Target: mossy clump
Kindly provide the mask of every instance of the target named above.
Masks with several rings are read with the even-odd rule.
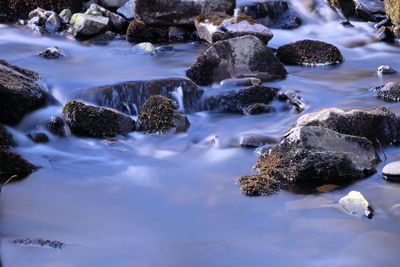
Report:
[[[240,14],[240,15],[236,17],[236,22],[238,23],[242,21],[246,21],[250,24],[252,25],[257,23],[257,21],[253,18],[243,13]]]
[[[0,183],[2,184],[6,182],[9,178],[15,175],[17,176],[16,179],[20,179],[24,178],[30,174],[38,169],[38,168],[23,158],[19,155],[13,152],[5,151],[0,151]]]
[[[284,64],[295,65],[321,65],[342,63],[344,59],[339,49],[334,45],[319,41],[313,40],[303,40],[285,45],[278,48],[277,52],[277,56]]]
[[[230,19],[231,17],[231,16],[225,13],[221,12],[214,12],[212,13],[202,14],[196,17],[196,21],[199,23],[211,23],[216,26],[218,26],[226,19]]]
[[[15,144],[14,140],[12,136],[7,130],[4,126],[0,125],[0,150],[3,150],[15,145]]]
[[[139,131],[150,134],[165,134],[172,133],[185,132],[189,128],[190,124],[186,117],[182,114],[177,111],[177,104],[172,100],[166,97],[159,95],[153,95],[145,102],[142,108],[138,118],[138,127]]]
[[[135,130],[135,121],[127,115],[111,109],[89,105],[79,101],[70,101],[63,107],[63,113],[66,123],[70,128],[72,133],[79,136],[98,137],[98,138],[107,137],[113,137],[117,135],[123,135]]]

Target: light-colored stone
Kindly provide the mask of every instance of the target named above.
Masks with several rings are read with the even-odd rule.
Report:
[[[378,67],[377,72],[377,73],[379,76],[387,74],[391,74],[396,73],[396,70],[395,70],[389,66],[387,65],[382,65]]]
[[[360,192],[356,191],[351,191],[349,194],[339,200],[339,205],[347,212],[353,215],[369,217],[371,214],[369,203]]]
[[[132,47],[132,51],[134,54],[145,55],[156,55],[157,53],[157,51],[153,44],[152,44],[148,42],[144,42],[136,45]]]
[[[72,16],[71,21],[70,33],[74,35],[75,36],[80,36],[89,37],[98,34],[102,32],[106,29],[109,22],[109,18],[101,16],[95,16],[81,13],[77,13]]]
[[[123,5],[119,8],[117,9],[117,13],[118,13],[127,19],[130,20],[134,19],[135,15],[135,0],[129,0]]]
[[[387,177],[390,178],[400,178],[400,161],[394,161],[396,162],[392,162],[384,166],[383,171],[382,169],[382,174]]]

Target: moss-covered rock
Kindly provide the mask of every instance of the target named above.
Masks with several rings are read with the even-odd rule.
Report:
[[[0,125],[0,150],[3,150],[15,145],[15,144],[14,140],[12,136],[7,130],[4,126]]]
[[[336,64],[345,61],[339,49],[334,45],[319,41],[313,40],[302,40],[279,47],[277,51],[277,56],[284,64],[293,65],[305,65]]]
[[[158,95],[153,95],[147,100],[143,106],[138,118],[138,126],[139,130],[145,133],[156,134],[170,134],[184,132],[190,127],[190,123],[186,116],[178,111],[176,102],[166,97]]]
[[[98,137],[96,138],[107,137],[112,137],[118,135],[123,135],[135,130],[135,121],[130,117],[122,113],[107,108],[88,105],[82,102],[76,101],[70,101],[63,107],[63,113],[66,123],[70,128],[72,133],[79,136]]]
[[[386,13],[387,18],[391,20],[392,24],[398,29],[396,32],[397,37],[399,37],[400,39],[400,0],[386,0],[384,1]]]
[[[270,195],[280,190],[282,186],[281,182],[271,176],[263,174],[255,174],[253,175],[245,175],[238,178],[236,182],[240,187],[240,191],[249,196]]]
[[[34,81],[39,77],[39,75],[31,71],[20,68],[0,60],[0,123],[9,124],[14,125],[21,121],[24,116],[29,113],[44,106],[54,100],[53,99],[44,88]]]
[[[22,179],[37,170],[38,168],[23,158],[19,155],[13,152],[5,151],[0,151],[0,184],[6,182],[10,177],[15,175],[18,176],[14,179]]]

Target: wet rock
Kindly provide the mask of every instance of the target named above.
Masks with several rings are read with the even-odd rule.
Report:
[[[106,9],[101,6],[96,4],[92,4],[90,7],[90,10],[96,11],[101,13],[102,16],[110,18],[109,19],[109,24],[112,29],[117,32],[121,33],[125,33],[127,29],[128,25],[128,21],[123,17]]]
[[[193,25],[195,17],[201,14],[205,14],[213,12],[223,12],[232,15],[236,4],[236,0],[197,0],[193,1],[179,0],[174,1],[166,0],[136,0],[135,12],[135,16],[147,24],[163,25],[170,26],[189,25]]]
[[[17,176],[17,179],[22,179],[29,175],[38,169],[36,167],[16,153],[8,151],[0,151],[0,181],[2,185],[6,181],[11,177],[15,175]]]
[[[64,106],[63,111],[64,118],[72,133],[79,136],[98,137],[98,138],[105,137],[113,137],[117,135],[124,135],[135,130],[135,121],[128,116],[124,114],[107,108],[88,105],[82,102],[76,101],[70,101]]]
[[[400,181],[400,161],[394,161],[396,162],[392,162],[384,166],[382,173],[386,179],[393,181]]]
[[[132,47],[132,53],[139,55],[150,55],[155,56],[157,53],[157,51],[153,44],[149,42],[145,42],[136,45]]]
[[[135,17],[135,0],[128,0],[126,3],[119,8],[117,9],[117,13],[121,15],[126,18],[126,19],[131,20]]]
[[[62,23],[67,24],[69,24],[72,17],[72,13],[71,10],[67,9],[65,9],[60,12],[59,17]]]
[[[190,126],[190,123],[186,116],[178,111],[178,105],[172,100],[166,97],[158,95],[153,95],[147,100],[143,106],[138,118],[138,129],[144,133],[155,134],[172,134],[186,132]]]
[[[254,19],[243,14],[237,17],[231,17],[223,13],[212,13],[208,14],[203,14],[197,17],[196,16],[195,25],[200,39],[206,40],[207,42],[212,43],[219,41],[247,35],[253,35],[257,37],[265,43],[272,39],[273,35],[272,31],[264,25],[256,23]]]
[[[240,12],[245,14],[257,20],[257,22],[271,28],[287,29],[291,29],[299,27],[301,25],[302,21],[299,15],[293,10],[289,6],[288,2],[283,0],[265,0],[261,1],[251,1],[239,4],[239,8]]]
[[[240,146],[248,148],[255,148],[267,145],[268,144],[275,144],[279,141],[274,138],[267,136],[255,134],[247,134],[241,137],[239,142],[240,144]]]
[[[50,132],[55,135],[62,137],[67,136],[69,133],[69,129],[65,123],[64,119],[61,117],[56,116],[52,116],[49,121],[45,123],[45,128]]]
[[[0,125],[0,151],[3,150],[7,149],[10,147],[15,145],[15,144],[14,140],[12,136],[7,130],[4,126]]]
[[[354,0],[355,6],[355,11],[358,17],[363,19],[367,21],[378,21],[378,18],[384,18],[385,13],[384,2],[379,0]]]
[[[254,104],[267,104],[273,100],[277,93],[277,89],[263,86],[261,85],[252,86],[252,87],[237,89],[233,91],[225,92],[214,95],[212,95],[206,99],[206,109],[220,112],[224,112],[243,113],[245,109]]]
[[[240,187],[240,191],[245,194],[249,196],[253,196],[270,195],[280,190],[282,186],[281,182],[271,176],[262,174],[256,174],[254,175],[245,175],[238,178],[236,182]]]
[[[369,203],[360,192],[356,191],[351,191],[349,194],[343,197],[339,200],[339,205],[347,212],[352,215],[360,216],[364,216],[370,218],[372,218],[373,214],[373,211]]]
[[[38,7],[40,7],[45,10],[51,10],[56,12],[60,12],[64,9],[69,9],[75,12],[79,12],[82,7],[82,0],[59,0],[55,1],[49,0],[2,0],[0,6],[0,13],[3,13],[0,16],[0,20],[3,19],[3,21],[15,21],[20,18],[27,18],[30,12]]]
[[[400,120],[388,108],[380,107],[382,108],[367,109],[363,110],[359,109],[354,109],[347,112],[337,108],[324,109],[320,111],[304,115],[297,120],[295,126],[320,126],[328,128],[343,134],[365,137],[374,143],[385,145],[399,142],[400,126]]]
[[[49,137],[44,133],[30,133],[28,136],[33,142],[38,143],[48,143],[49,141]]]
[[[217,42],[205,51],[187,71],[187,76],[200,85],[208,85],[229,78],[255,77],[265,81],[283,78],[287,76],[287,72],[282,64],[266,46],[257,38],[253,36],[245,36]],[[252,47],[251,51],[247,47]]]
[[[48,48],[38,54],[40,56],[47,59],[57,59],[63,56],[61,53],[60,49],[57,47],[52,47]]]
[[[387,65],[382,65],[378,67],[377,72],[377,73],[379,76],[389,74],[393,74],[397,72],[394,69]]]
[[[220,84],[222,87],[226,87],[243,86],[250,86],[261,85],[262,83],[262,81],[260,79],[256,78],[248,77],[250,78],[234,78],[226,79],[221,81]]]
[[[344,60],[342,55],[339,49],[333,45],[324,42],[313,40],[302,40],[279,47],[277,51],[277,56],[283,63],[291,65],[321,65],[342,63]]]
[[[93,36],[102,32],[105,31],[109,22],[109,18],[101,16],[95,16],[81,13],[77,13],[72,16],[71,21],[71,26],[68,32],[76,37],[80,37],[84,38]]]
[[[52,33],[54,33],[60,31],[62,28],[61,20],[57,14],[54,13],[48,17],[45,23],[45,26],[46,30]]]
[[[41,239],[32,239],[28,238],[30,239],[20,239],[14,240],[14,243],[20,245],[27,246],[40,247],[56,249],[61,249],[64,247],[64,243],[59,241],[53,241]]]
[[[382,88],[378,89],[378,98],[380,98],[386,101],[391,102],[399,102],[400,100],[400,82],[390,82],[383,86]]]
[[[265,113],[268,113],[276,111],[275,108],[274,108],[263,103],[255,103],[243,108],[243,114],[249,116],[253,115],[257,115]]]
[[[329,3],[335,8],[341,11],[344,16],[345,17],[347,18],[352,16],[355,15],[355,4],[353,0],[328,0]]]
[[[301,113],[302,112],[306,109],[307,105],[304,101],[302,97],[296,92],[292,91],[287,91],[289,92],[283,92],[279,94],[278,98],[282,101],[286,101],[295,107],[296,111]]]
[[[124,5],[127,0],[99,0],[100,4],[100,5],[104,6],[108,8],[115,8],[113,9],[119,8]]]
[[[48,104],[52,98],[43,87],[36,83],[36,79],[38,79],[38,74],[12,65],[4,61],[0,60],[0,123],[9,124],[13,125],[18,123],[25,115]]]
[[[186,113],[198,111],[200,110],[199,102],[203,94],[203,90],[187,78],[167,78],[165,79],[160,79],[144,81],[134,81],[92,88],[86,90],[78,95],[77,98],[93,103],[97,105],[110,107],[131,115],[135,115],[139,114],[141,108],[146,100],[152,95],[161,95],[177,100],[181,107]]]

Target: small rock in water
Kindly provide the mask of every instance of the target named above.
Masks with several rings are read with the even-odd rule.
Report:
[[[49,137],[44,133],[32,133],[27,136],[34,142],[37,143],[45,143],[49,142]]]
[[[224,87],[243,86],[252,86],[261,85],[262,83],[261,79],[250,77],[248,78],[231,78],[223,80],[220,83],[220,85]]]
[[[284,92],[279,94],[278,98],[283,101],[287,101],[296,108],[297,111],[300,112],[300,113],[304,111],[307,106],[301,96],[299,96],[297,92],[291,91],[287,91],[289,92]]]
[[[378,88],[378,98],[380,98],[386,101],[391,102],[399,102],[400,100],[400,82],[389,82],[384,86],[380,88]]]
[[[385,178],[392,181],[400,181],[400,161],[396,161],[388,164],[383,168],[382,173],[384,177]]]
[[[63,56],[59,48],[57,47],[50,47],[43,51],[38,54],[40,56],[47,59],[57,59]]]
[[[154,45],[148,42],[143,42],[145,43],[136,44],[138,45],[133,46],[132,51],[134,54],[143,55],[151,55],[153,56],[157,54],[157,50],[154,46]]]
[[[52,116],[49,121],[45,123],[45,128],[53,134],[58,136],[61,137],[67,136],[70,132],[68,127],[62,117],[60,117]]]
[[[33,246],[49,248],[56,249],[62,249],[64,245],[65,244],[59,241],[55,241],[39,239],[31,239],[27,238],[29,239],[20,239],[14,240],[14,243],[19,245],[28,246]]]
[[[347,212],[353,215],[361,216],[365,216],[371,219],[373,215],[373,211],[369,204],[369,203],[360,192],[356,191],[351,191],[349,194],[339,200],[339,205]]]
[[[255,148],[267,145],[268,144],[275,144],[279,142],[274,138],[267,136],[256,134],[247,134],[241,137],[239,142],[242,147]]]
[[[397,72],[394,69],[387,65],[383,65],[379,66],[377,70],[377,74],[379,75],[392,74]]]

